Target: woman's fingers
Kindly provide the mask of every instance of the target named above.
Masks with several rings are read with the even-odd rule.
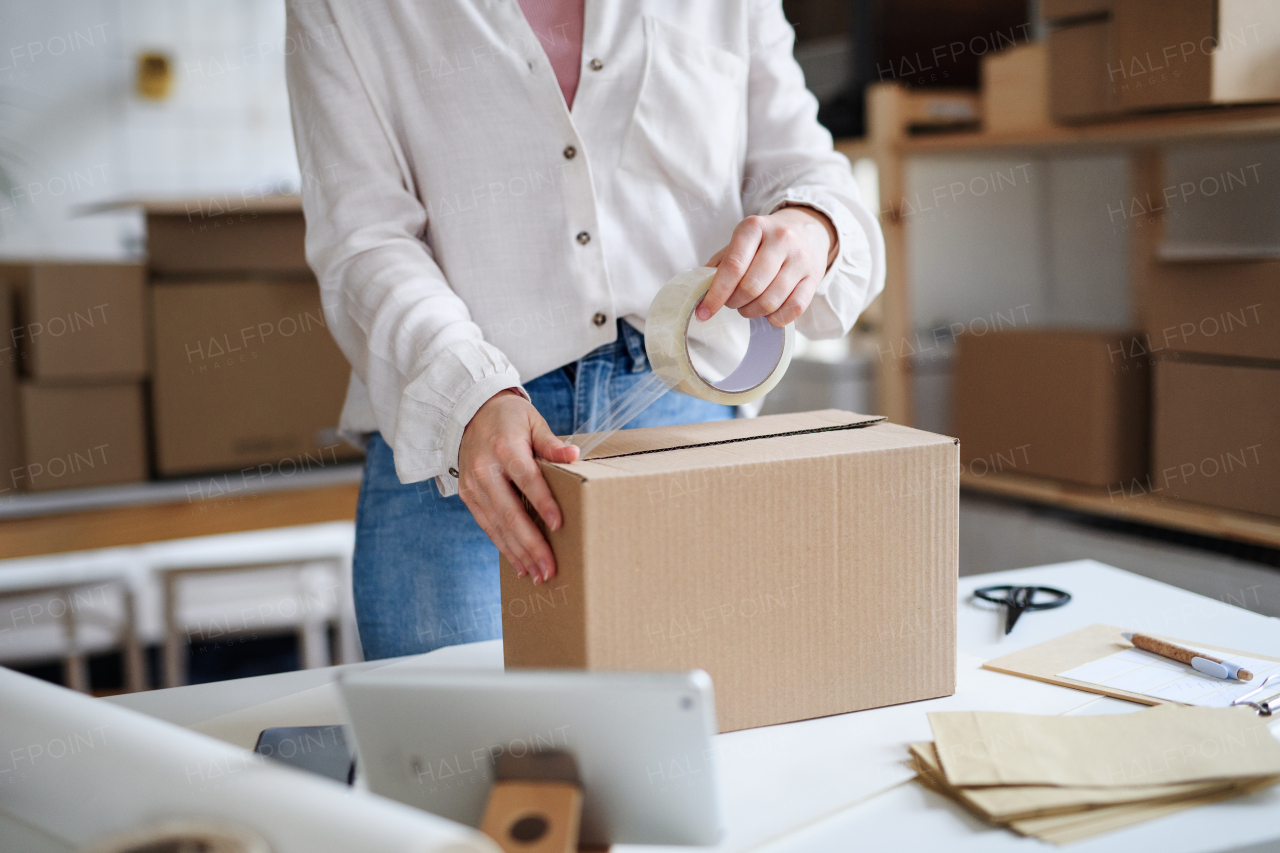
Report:
[[[546,573],[552,570],[553,564],[550,550],[540,532],[530,517],[513,485],[504,477],[490,479],[484,489],[489,521],[505,545],[503,552],[515,564],[531,575],[536,583],[540,583]]]
[[[507,542],[492,510],[492,502],[484,490],[468,477],[464,477],[459,488],[459,495],[467,506],[479,526],[516,570],[518,577],[525,577],[529,572],[529,568],[515,556],[515,549]]]
[[[773,326],[781,328],[799,319],[811,302],[818,286],[819,280],[813,276],[806,276],[797,284],[781,307],[768,316],[769,321]]]
[[[702,321],[708,320],[726,304],[750,266],[763,239],[764,229],[764,217],[752,216],[745,219],[736,227],[729,243],[718,255],[717,270],[711,286],[696,310],[697,318]]]
[[[783,263],[766,288],[756,297],[739,308],[739,312],[743,317],[752,318],[769,316],[778,311],[793,293],[800,281],[804,276],[804,271],[800,264],[788,259]]]
[[[725,303],[726,307],[740,310],[757,299],[763,297],[771,287],[777,293],[777,288],[785,285],[779,278],[788,259],[789,246],[776,238],[764,241],[757,251],[747,271],[743,276],[734,292]],[[777,300],[779,306],[789,293],[789,289]],[[790,286],[794,286],[795,281],[789,281]],[[743,313],[747,317],[754,316]]]
[[[551,431],[545,420],[539,416],[538,420],[533,424],[531,434],[533,450],[537,455],[551,462],[564,463],[570,463],[578,459],[580,449],[576,446],[565,443]]]

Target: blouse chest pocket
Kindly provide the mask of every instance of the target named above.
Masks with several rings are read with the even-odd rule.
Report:
[[[620,168],[635,175],[672,186],[701,197],[717,198],[725,194],[736,172],[742,144],[748,64],[735,54],[707,43],[655,17],[644,16],[645,64],[637,105],[623,142]]]

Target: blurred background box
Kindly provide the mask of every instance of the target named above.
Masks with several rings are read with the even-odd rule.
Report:
[[[1061,0],[1042,3],[1041,16],[1053,26],[1048,35],[1051,101],[1054,118],[1066,122],[1094,119],[1117,113],[1186,107],[1280,101],[1280,5],[1272,0],[1122,0]]]
[[[1147,474],[1149,367],[1145,358],[1133,358],[1133,333],[1077,330],[1026,329],[962,335],[957,340],[954,395],[955,431],[961,442],[961,462],[975,475],[998,471],[1048,476],[1093,485],[1108,485]]]
[[[144,378],[148,372],[146,341],[146,271],[142,265],[113,263],[97,264],[36,262],[28,264],[6,264],[0,272],[9,282],[16,297],[16,316],[9,344],[19,349],[21,373],[42,381],[126,380]]]
[[[983,129],[988,132],[1004,132],[1037,129],[1050,126],[1053,122],[1049,112],[1048,76],[1048,56],[1044,42],[1034,42],[1002,50],[984,57],[982,63],[982,115]]]
[[[334,437],[351,369],[329,333],[315,280],[302,281],[243,281],[168,283],[153,285],[154,359],[153,399],[157,468],[162,476],[240,469],[261,464],[277,465],[290,458],[295,465],[334,464],[338,459],[359,457],[359,452]]]
[[[1224,263],[1150,263],[1150,284],[1139,292],[1139,311],[1153,347],[1185,352],[1246,358],[1280,359],[1280,316],[1276,315],[1280,294],[1280,261]]]
[[[1280,101],[1280,3],[1270,0],[1117,0],[1114,8],[1116,61],[1109,79],[1117,88],[1117,103],[1123,111],[1135,110]]]
[[[103,486],[146,481],[148,473],[144,397],[141,384],[135,382],[112,384],[78,385],[46,385],[24,380],[19,389],[25,469],[12,475],[9,485],[17,478],[19,490],[38,492],[94,486]]]
[[[1119,112],[1115,89],[1108,78],[1107,67],[1114,65],[1114,23],[1108,18],[1100,20],[1093,19],[1053,29],[1047,34],[1047,52],[1050,110],[1055,121],[1067,123],[1104,117]]]
[[[1155,369],[1152,482],[1178,499],[1280,517],[1280,361],[1268,363],[1203,362],[1180,359],[1159,361]]]
[[[155,277],[253,272],[287,276],[311,276],[304,254],[305,225],[299,196],[282,196],[253,198],[221,197],[184,200],[141,202],[146,219],[148,264]]]
[[[1072,19],[1109,14],[1118,0],[1040,0],[1040,14],[1043,19],[1050,22],[1062,22]]]

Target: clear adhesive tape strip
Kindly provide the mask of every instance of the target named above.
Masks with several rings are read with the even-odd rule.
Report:
[[[652,302],[646,319],[645,340],[646,353],[653,372],[619,400],[582,426],[569,442],[578,446],[583,457],[611,435],[621,429],[670,389],[709,401],[729,405],[740,405],[758,400],[776,386],[788,367],[794,346],[794,326],[775,327],[765,318],[750,318],[748,346],[741,363],[722,380],[710,381],[701,376],[692,363],[688,345],[688,331],[695,309],[710,287],[716,271],[713,267],[699,267],[679,274],[664,285]]]

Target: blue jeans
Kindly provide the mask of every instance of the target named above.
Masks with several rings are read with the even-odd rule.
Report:
[[[402,485],[395,474],[392,451],[378,433],[369,439],[364,475],[357,508],[354,566],[354,596],[359,632],[366,660],[426,652],[435,648],[502,637],[498,552],[458,496],[441,497],[433,481]],[[556,435],[570,435],[596,411],[622,396],[650,373],[641,333],[620,320],[618,339],[568,366],[537,377],[523,386]],[[732,419],[735,409],[670,391],[626,426],[633,428]]]

